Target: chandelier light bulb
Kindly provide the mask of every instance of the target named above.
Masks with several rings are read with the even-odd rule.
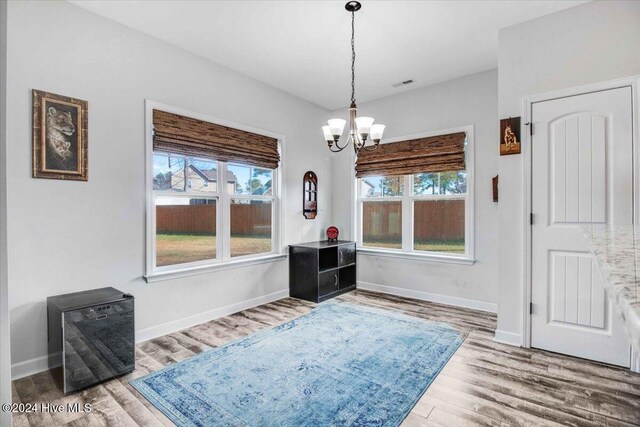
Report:
[[[330,127],[327,125],[326,125],[322,127],[322,129],[324,136],[325,140],[330,144],[333,144],[334,140]]]
[[[328,124],[329,128],[334,140],[337,140],[342,134],[344,130],[344,128],[346,124],[346,120],[342,119],[330,119],[329,121],[328,119]]]
[[[362,117],[356,117],[355,121],[358,133],[363,140],[366,140],[369,134],[375,118],[369,117],[364,116]]]
[[[382,138],[383,133],[385,128],[385,124],[375,124],[371,126],[370,135],[370,137],[373,142],[378,143]]]

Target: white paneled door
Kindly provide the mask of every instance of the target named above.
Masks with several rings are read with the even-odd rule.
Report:
[[[623,366],[630,365],[630,349],[620,320],[604,290],[600,273],[580,225],[593,223],[629,225],[633,220],[632,92],[630,86],[534,103],[532,107],[532,121],[534,128],[531,145],[532,163],[532,294],[531,343],[533,347]]]

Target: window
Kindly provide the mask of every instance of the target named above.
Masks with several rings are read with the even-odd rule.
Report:
[[[278,189],[278,169],[245,164],[240,161],[224,160],[172,152],[148,143],[150,162],[147,253],[147,279],[175,274],[233,263],[249,261],[279,255],[280,243],[278,217],[279,208]]]
[[[239,257],[272,253],[274,248],[272,223],[274,206],[273,182],[274,170],[165,153],[153,152],[153,196],[155,211],[155,268],[159,268],[194,263],[212,262]],[[224,215],[218,215],[218,208],[223,210]],[[223,175],[222,185],[217,184]],[[224,245],[228,241],[228,251]],[[220,236],[218,229],[224,232]]]
[[[473,207],[471,195],[473,190],[471,177],[472,163],[470,145],[472,138],[472,128],[467,131],[467,141],[465,145],[466,170],[398,175],[367,176],[357,179],[357,210],[358,244],[361,249],[382,252],[428,256],[436,258],[454,258],[473,259],[472,229]]]

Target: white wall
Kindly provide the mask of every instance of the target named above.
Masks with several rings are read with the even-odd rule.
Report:
[[[6,46],[7,24],[7,2],[0,2],[0,344],[0,391],[0,404],[11,402],[11,366],[10,349],[7,344],[10,340],[9,313],[9,301],[7,276],[6,227],[6,120],[6,91],[7,87],[6,76]],[[0,411],[0,426],[11,425],[11,413]]]
[[[499,34],[499,114],[501,118],[511,116],[523,116],[522,101],[524,96],[640,74],[640,1],[598,1],[585,4],[501,30]],[[501,199],[499,206],[500,229],[499,242],[500,261],[498,330],[505,333],[517,342],[522,331],[523,247],[524,218],[523,211],[523,156],[503,156],[499,162]]]
[[[279,261],[146,285],[142,278],[145,256],[145,129],[144,124],[145,98],[286,136],[285,168],[286,214],[285,244],[319,239],[331,219],[331,163],[317,128],[326,111],[311,104],[68,3],[67,2],[9,2],[8,55],[8,156],[11,160],[8,166],[9,282],[11,293],[11,351],[15,375],[46,367],[47,346],[45,297],[110,285],[136,296],[136,329],[150,335],[164,324],[277,292],[288,293],[287,261]],[[89,101],[89,182],[31,179],[31,89],[40,89]],[[303,219],[301,208],[302,177],[306,170],[315,170],[320,180],[319,217],[312,221]]]
[[[497,204],[492,201],[492,187],[491,178],[497,174],[499,127],[497,121],[497,70],[491,70],[428,87],[359,105],[359,115],[372,115],[377,122],[386,124],[385,139],[474,124],[475,148],[475,252],[477,260],[473,266],[456,265],[418,260],[406,260],[362,254],[358,254],[359,270],[359,281],[403,289],[404,293],[414,295],[419,292],[454,298],[451,302],[459,302],[455,298],[485,302],[484,308],[492,307],[497,301],[498,264],[497,239],[498,228],[497,213]],[[344,152],[333,156],[333,211],[334,222],[345,236],[352,237],[353,204],[351,190],[353,183],[353,166],[350,153]],[[333,115],[346,117],[346,110],[337,110]]]

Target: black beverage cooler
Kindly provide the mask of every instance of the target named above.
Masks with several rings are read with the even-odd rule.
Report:
[[[53,368],[62,364],[62,384],[65,394],[73,392],[134,370],[135,362],[134,297],[111,287],[56,296],[47,298],[48,336],[49,366]]]

